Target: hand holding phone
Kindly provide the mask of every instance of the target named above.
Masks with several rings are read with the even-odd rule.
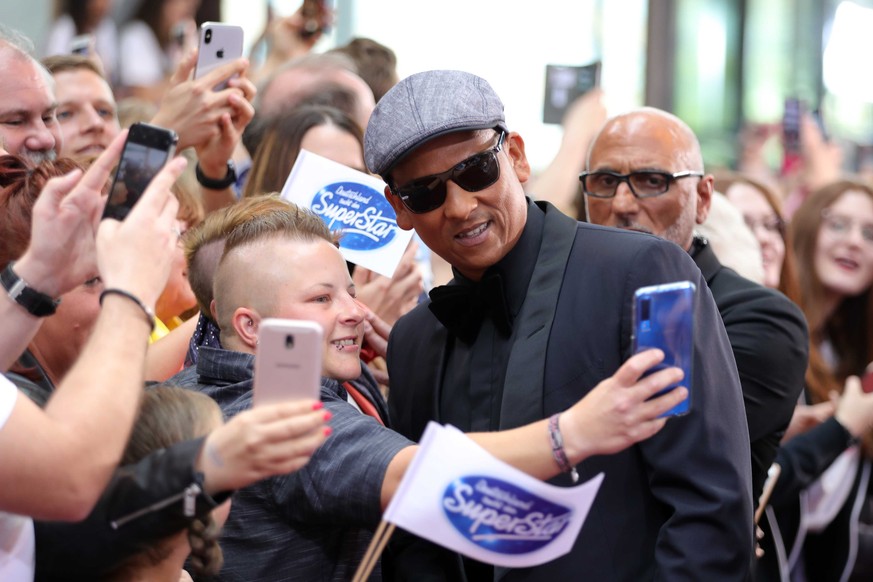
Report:
[[[317,323],[308,321],[284,319],[263,319],[258,326],[258,341],[255,359],[253,397],[255,406],[263,404],[307,398],[319,399],[323,342],[323,331]]]
[[[635,354],[650,348],[661,349],[665,355],[664,360],[658,365],[649,370],[646,375],[668,367],[677,367],[683,370],[685,376],[680,383],[689,389],[688,398],[662,416],[677,416],[689,413],[692,397],[692,373],[694,334],[693,323],[694,303],[696,286],[688,281],[639,288],[634,294],[634,298],[632,350]],[[670,390],[681,385],[677,383],[667,387],[664,391]]]
[[[135,123],[130,127],[103,214],[103,218],[124,219],[139,199],[153,178],[174,154],[178,136],[171,130],[143,123]]]
[[[212,22],[205,22],[200,29],[199,45],[197,62],[195,66],[194,77],[196,79],[201,77],[218,67],[241,57],[243,53],[243,43],[244,35],[242,27]],[[221,90],[227,87],[227,79],[217,85],[214,89]]]

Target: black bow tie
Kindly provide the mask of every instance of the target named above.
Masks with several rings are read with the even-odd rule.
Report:
[[[511,322],[508,305],[506,300],[501,276],[495,272],[483,278],[480,282],[472,284],[445,285],[432,289],[429,294],[431,301],[428,308],[446,328],[467,344],[472,344],[475,340],[484,317],[490,315],[499,332],[507,336],[511,333]]]

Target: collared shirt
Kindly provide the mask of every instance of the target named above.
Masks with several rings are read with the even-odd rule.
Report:
[[[501,335],[489,317],[485,317],[475,342],[470,346],[455,338],[448,340],[453,343],[448,350],[445,374],[440,393],[440,420],[464,431],[499,431],[500,412],[506,371],[514,337]],[[485,274],[499,273],[503,281],[506,298],[512,321],[517,317],[521,309],[536,262],[542,238],[544,219],[543,211],[528,200],[528,218],[523,233],[514,247],[502,260],[487,270]],[[456,284],[473,284],[470,280],[453,270]]]
[[[364,554],[381,517],[381,487],[388,465],[398,452],[413,443],[360,412],[348,402],[346,392],[338,381],[322,378],[321,399],[332,414],[330,425],[333,431],[324,444],[315,452],[306,466],[294,473],[264,480],[237,492],[221,540],[225,561],[220,579],[247,581],[265,580],[338,581],[351,579]],[[201,346],[197,366],[184,370],[170,381],[202,391],[217,401],[228,418],[251,407],[253,355]],[[372,401],[383,417],[387,419],[387,409],[371,376],[366,371],[356,382],[356,386]],[[377,568],[370,580],[381,580],[381,574]]]

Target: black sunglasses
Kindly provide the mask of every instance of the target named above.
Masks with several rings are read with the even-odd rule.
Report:
[[[399,197],[410,212],[417,214],[429,212],[441,206],[445,201],[447,194],[446,181],[451,180],[468,192],[480,191],[492,185],[500,178],[500,167],[497,154],[501,150],[506,134],[501,130],[497,143],[494,147],[467,158],[445,172],[416,179],[401,187],[390,186],[392,192]]]

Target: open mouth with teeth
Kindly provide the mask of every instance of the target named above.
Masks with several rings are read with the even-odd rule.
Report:
[[[465,239],[474,238],[482,234],[487,228],[490,222],[486,222],[473,229],[459,234],[458,233],[457,238],[461,239]]]
[[[338,351],[342,351],[352,347],[356,347],[357,343],[354,338],[347,338],[338,340],[331,342],[335,347]]]

